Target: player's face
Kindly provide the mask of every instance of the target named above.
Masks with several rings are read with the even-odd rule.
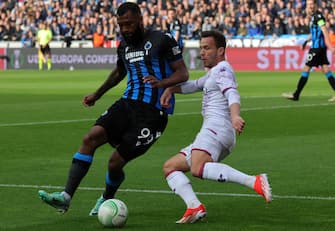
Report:
[[[316,8],[314,0],[307,0],[306,5],[306,12],[310,15],[311,15],[315,12]]]
[[[45,24],[43,23],[40,24],[40,29],[43,30],[46,28]]]
[[[217,48],[215,44],[215,39],[214,41],[213,37],[203,37],[205,38],[201,38],[200,45],[200,56],[203,63],[204,67],[211,68],[215,66],[218,62],[222,60],[222,56],[221,58],[223,48]]]
[[[169,10],[168,13],[167,17],[168,17],[169,20],[173,20],[175,18],[175,14],[173,10]]]
[[[120,30],[122,36],[128,44],[136,45],[142,39],[144,30],[143,27],[143,21],[142,16],[136,15],[128,11],[123,15],[118,17],[117,20]]]

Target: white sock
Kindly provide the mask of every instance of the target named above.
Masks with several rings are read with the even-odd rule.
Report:
[[[255,180],[255,176],[251,176],[241,172],[225,164],[221,163],[215,163],[209,162],[204,165],[204,166],[202,178],[221,182],[232,182],[241,184],[253,189],[254,184]]]
[[[198,207],[201,203],[198,199],[194,192],[190,182],[189,180],[183,172],[179,171],[174,171],[166,177],[167,182],[170,188],[178,195],[183,199],[187,206],[187,208],[194,208]]]

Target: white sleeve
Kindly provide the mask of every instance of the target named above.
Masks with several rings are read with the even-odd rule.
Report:
[[[223,94],[226,90],[233,88],[237,89],[237,83],[236,81],[234,72],[227,68],[214,68],[216,69],[212,72],[215,77],[216,82],[220,89]]]
[[[236,91],[238,90],[234,88],[230,88],[223,92],[223,93],[228,100],[228,102],[229,106],[230,106],[235,103],[240,104],[240,96],[238,91]]]
[[[192,80],[185,82],[180,85],[181,89],[181,92],[184,94],[192,93],[195,92],[202,91],[203,88],[206,80],[207,79],[207,75],[196,80]]]

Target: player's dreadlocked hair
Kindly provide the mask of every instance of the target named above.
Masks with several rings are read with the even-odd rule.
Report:
[[[226,48],[226,39],[224,35],[221,32],[214,30],[210,31],[204,31],[201,33],[201,37],[204,38],[209,37],[213,37],[214,41],[215,41],[215,44],[217,48],[221,47]]]

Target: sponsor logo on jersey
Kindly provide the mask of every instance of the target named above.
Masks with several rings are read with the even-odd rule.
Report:
[[[126,52],[125,57],[126,60],[130,63],[132,63],[144,60],[144,51],[135,51],[131,52]]]

